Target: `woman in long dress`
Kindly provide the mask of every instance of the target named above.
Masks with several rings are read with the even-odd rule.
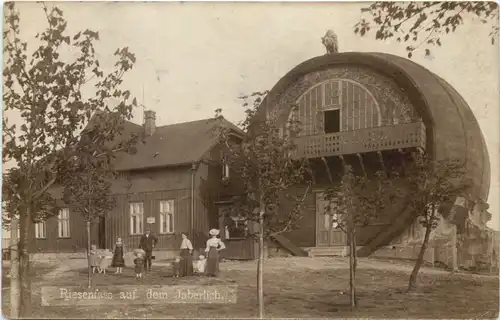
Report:
[[[186,233],[182,233],[182,241],[180,249],[181,249],[180,258],[181,256],[180,267],[180,277],[190,276],[193,275],[193,261],[192,257],[193,247],[191,242],[187,237]]]
[[[209,233],[211,237],[206,243],[206,247],[205,251],[207,254],[207,259],[206,274],[213,277],[218,275],[219,271],[219,251],[225,249],[225,244],[216,236],[219,234],[219,230],[215,229],[210,229]]]

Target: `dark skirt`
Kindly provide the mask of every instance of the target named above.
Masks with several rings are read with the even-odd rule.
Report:
[[[190,276],[193,275],[193,260],[192,256],[189,251],[189,249],[182,249],[181,253],[180,254],[181,259],[180,264],[180,275],[178,275],[182,277],[186,276]]]
[[[217,276],[219,272],[219,253],[216,247],[210,247],[207,259],[206,274],[210,276]]]
[[[135,260],[134,258],[134,265],[135,265],[134,269],[135,273],[142,273],[144,268],[144,259],[140,258],[136,258]]]
[[[116,248],[113,255],[112,262],[112,267],[124,267],[125,265],[125,263],[123,255],[123,247],[116,247]]]
[[[97,267],[99,266],[100,258],[97,254],[91,254],[89,258],[90,262],[90,265],[93,267]]]

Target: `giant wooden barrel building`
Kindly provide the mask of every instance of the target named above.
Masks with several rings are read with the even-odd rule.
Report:
[[[419,149],[423,149],[434,159],[454,158],[463,159],[466,163],[468,173],[474,182],[474,191],[478,197],[487,200],[490,183],[490,166],[486,145],[477,121],[468,105],[456,90],[444,80],[422,66],[402,57],[381,53],[346,52],[329,54],[313,58],[302,63],[289,72],[275,85],[261,105],[262,111],[277,115],[284,125],[291,116],[297,117],[302,127],[297,142],[297,156],[308,158],[315,171],[315,188],[307,197],[304,217],[299,228],[286,236],[289,240],[299,247],[332,247],[345,245],[346,238],[330,227],[329,218],[324,214],[321,191],[333,179],[339,179],[342,162],[373,171],[379,169],[393,160],[397,155],[405,157]],[[364,247],[359,254],[367,255],[384,245],[389,244],[412,224],[411,214],[402,206],[389,211],[385,222],[371,226],[361,234],[358,244]]]

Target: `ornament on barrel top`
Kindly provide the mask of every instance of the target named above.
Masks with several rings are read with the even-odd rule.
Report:
[[[321,38],[322,42],[325,47],[327,51],[327,54],[331,54],[338,53],[339,51],[338,41],[337,34],[331,29],[330,29],[326,32],[325,36]]]

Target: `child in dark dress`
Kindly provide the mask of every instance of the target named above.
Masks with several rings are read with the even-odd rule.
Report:
[[[142,274],[144,266],[144,262],[143,255],[142,253],[137,253],[137,257],[134,260],[136,279],[138,279],[142,278]]]
[[[116,267],[116,272],[114,273],[122,273],[123,269],[125,265],[124,256],[124,247],[121,238],[117,238],[117,240],[113,252],[112,267]]]

